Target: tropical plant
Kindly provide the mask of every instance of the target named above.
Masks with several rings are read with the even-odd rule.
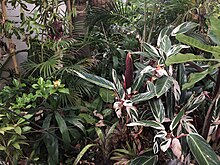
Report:
[[[188,149],[190,149],[193,155],[200,164],[206,163],[207,164],[220,164],[217,155],[211,147],[199,134],[201,126],[194,126],[191,122],[196,122],[193,116],[195,116],[197,112],[196,111],[209,104],[205,99],[206,97],[205,93],[198,91],[193,95],[191,97],[187,96],[191,91],[183,91],[187,95],[185,96],[181,94],[182,91],[178,85],[184,83],[175,75],[178,74],[178,69],[184,66],[167,66],[166,64],[180,63],[184,62],[197,61],[218,61],[218,58],[214,59],[205,59],[201,57],[190,54],[184,54],[178,53],[184,48],[190,48],[185,45],[171,45],[170,35],[177,36],[176,38],[181,41],[207,51],[208,50],[214,52],[215,57],[217,56],[216,52],[218,48],[198,43],[198,41],[182,34],[197,27],[198,25],[194,23],[184,23],[173,29],[169,27],[162,30],[159,35],[156,48],[146,42],[145,47],[146,52],[132,52],[127,54],[126,61],[126,68],[124,76],[124,84],[122,85],[114,69],[112,73],[113,83],[103,78],[85,73],[75,71],[79,77],[115,92],[116,100],[113,106],[116,112],[118,118],[126,123],[128,127],[133,127],[133,131],[140,129],[138,126],[146,127],[150,127],[154,129],[153,148],[154,154],[160,153],[159,150],[170,154],[170,160],[175,158],[186,163],[190,163],[192,160]],[[134,79],[133,65],[132,58],[135,54],[139,54],[145,57],[147,65],[144,63],[134,63],[138,70],[135,72],[136,76]],[[210,69],[199,74],[203,78],[208,74],[213,72],[213,69],[218,68],[218,64],[210,66]],[[215,97],[214,102],[210,106],[215,109],[218,107],[218,103]],[[191,85],[202,79],[194,79],[195,81],[190,81]],[[119,151],[118,156],[120,152],[127,153],[131,153],[123,149]],[[200,151],[207,146],[207,150],[203,152],[197,152]],[[151,117],[146,116],[147,113],[152,113]],[[186,142],[188,145],[183,147]],[[207,129],[207,125],[203,126]],[[182,101],[183,97],[185,101]]]

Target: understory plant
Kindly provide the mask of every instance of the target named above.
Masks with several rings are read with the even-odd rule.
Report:
[[[114,68],[112,71],[113,82],[98,76],[89,74],[82,72],[74,71],[78,76],[90,82],[114,92],[115,100],[113,107],[118,118],[119,122],[115,129],[120,126],[127,130],[128,137],[126,143],[121,145],[124,147],[113,150],[111,158],[117,164],[137,164],[141,162],[148,165],[173,162],[177,163],[190,164],[195,161],[202,165],[205,164],[211,164],[216,165],[220,163],[217,153],[219,152],[218,124],[219,118],[219,91],[218,86],[219,78],[218,74],[219,62],[219,47],[202,43],[202,41],[192,37],[197,36],[195,30],[199,25],[191,22],[186,22],[174,28],[170,26],[163,29],[160,33],[155,47],[147,43],[144,43],[144,51],[138,52],[128,52],[126,58],[126,68],[123,77],[118,76]],[[217,17],[211,15],[209,30],[211,39],[218,45],[218,40],[217,25],[215,22],[220,22]],[[191,53],[184,53],[189,51],[190,45],[199,49],[200,55],[195,55]],[[143,61],[138,62],[133,62],[133,57],[139,55],[143,57]],[[173,37],[186,45],[179,43],[172,45]],[[80,154],[84,154],[89,147],[87,145]],[[201,82],[206,77],[206,82]],[[186,81],[189,74],[189,82]],[[102,139],[99,134],[100,141]]]

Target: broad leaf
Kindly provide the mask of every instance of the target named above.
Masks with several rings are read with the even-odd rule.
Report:
[[[65,121],[62,117],[58,112],[55,112],[55,116],[57,123],[59,127],[60,133],[61,131],[63,141],[66,143],[70,143],[71,142],[67,126]]]
[[[220,163],[220,162],[217,155],[211,147],[204,139],[204,138],[200,136],[201,135],[194,133],[192,133],[188,135],[186,139],[190,149],[197,161],[200,165],[219,165]]]
[[[170,39],[166,34],[162,39],[160,45],[160,50],[161,50],[167,55],[171,47],[171,43]]]
[[[114,102],[115,94],[112,90],[104,89],[106,88],[100,88],[99,93],[99,94],[104,102],[109,103],[113,103]]]
[[[209,36],[212,40],[213,41],[219,46],[220,46],[220,30],[219,32],[220,26],[220,21],[217,17],[213,16],[212,16],[210,17],[209,18],[209,19],[211,23],[210,29],[208,34]]]
[[[181,119],[185,113],[185,111],[183,108],[175,117],[172,121],[170,125],[170,129],[172,132],[174,128],[175,129]]]
[[[184,84],[182,88],[183,90],[187,89],[192,88],[195,84],[196,83],[198,82],[204,78],[209,74],[213,72],[214,70],[220,66],[220,62],[219,64],[217,64],[213,66],[208,69],[205,70],[201,72],[196,73],[192,73],[190,74],[188,83]]]
[[[165,130],[165,127],[160,123],[156,121],[150,120],[143,120],[145,121],[141,121],[133,122],[126,125],[129,126],[139,126],[150,127],[160,130]]]
[[[157,156],[148,157],[146,156],[140,156],[136,158],[131,161],[130,165],[155,165],[156,164],[158,159]]]
[[[174,29],[173,30],[171,34],[172,36],[176,36],[178,34],[185,33],[191,30],[199,25],[199,24],[192,22],[185,22],[181,24]]]
[[[168,139],[167,139],[160,144],[160,147],[163,152],[166,152],[167,150],[170,146],[172,139],[170,138]]]
[[[99,86],[105,88],[112,90],[116,89],[115,88],[114,84],[111,82],[101,77],[87,73],[83,72],[74,71],[79,77],[86,80]]]
[[[143,46],[145,50],[147,53],[147,57],[150,58],[156,59],[160,59],[160,55],[155,47],[154,47],[147,43],[144,43]]]
[[[173,47],[172,45],[170,49],[167,53],[167,55],[168,57],[174,55],[178,54],[181,50],[185,48],[189,48],[189,46],[183,45],[173,45]]]
[[[170,36],[170,35],[172,31],[172,26],[168,26],[166,27],[161,30],[157,40],[157,47],[160,47],[161,42],[165,35],[166,36]]]
[[[212,53],[216,54],[215,53],[219,54],[220,52],[220,47],[218,46],[212,46],[204,44],[198,40],[191,37],[187,36],[183,34],[180,34],[176,36],[176,39],[183,43],[197,48],[204,51]]]
[[[212,59],[207,59],[199,55],[189,54],[191,53],[183,54],[180,53],[169,57],[168,58],[165,62],[167,66],[174,64],[183,63],[195,61],[217,61]]]
[[[155,98],[155,92],[153,91],[148,91],[150,92],[141,93],[134,96],[134,97],[130,100],[134,103],[140,102],[152,99],[154,96]]]
[[[155,87],[156,85],[156,94],[157,98],[158,98],[165,93],[171,88],[173,84],[172,77],[163,76],[163,77],[158,79],[156,82]]]
[[[153,114],[156,120],[157,121],[161,123],[164,121],[165,117],[165,109],[161,100],[162,99],[152,99],[148,101],[150,102],[149,103],[151,111]]]

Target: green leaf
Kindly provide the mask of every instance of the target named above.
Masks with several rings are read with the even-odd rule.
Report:
[[[165,130],[165,127],[160,123],[156,121],[150,120],[143,120],[145,121],[141,121],[133,122],[126,125],[129,126],[141,126],[150,127],[160,130]]]
[[[79,77],[86,80],[99,86],[105,88],[112,90],[116,89],[115,88],[114,84],[111,82],[101,77],[87,73],[82,72],[74,71]]]
[[[22,131],[21,127],[17,126],[18,127],[14,127],[16,128],[14,129],[17,134],[21,135]]]
[[[79,117],[83,118],[86,122],[86,123],[90,124],[94,124],[98,121],[90,115],[85,113],[81,113],[80,112]]]
[[[156,94],[157,98],[158,98],[165,93],[171,88],[173,84],[172,77],[162,76],[164,77],[160,78],[157,80],[155,85],[156,89]]]
[[[14,129],[14,127],[8,126],[9,127],[4,127],[0,128],[0,133],[4,135],[5,132],[10,130]]]
[[[183,63],[195,61],[217,61],[213,59],[206,59],[203,57],[199,55],[189,54],[191,53],[183,54],[180,53],[169,57],[168,57],[166,61],[165,62],[167,66],[174,64]]]
[[[1,145],[0,146],[0,151],[6,151],[7,148]]]
[[[104,102],[109,103],[113,103],[114,102],[115,94],[112,90],[104,89],[106,88],[100,88],[99,93],[99,94]]]
[[[87,151],[88,149],[94,146],[96,146],[96,144],[89,144],[85,146],[77,156],[73,164],[73,165],[77,165],[78,164],[80,160]]]
[[[130,100],[134,103],[140,102],[152,99],[152,98],[156,96],[155,95],[154,91],[148,91],[150,92],[141,93],[134,96],[134,97]]]
[[[213,41],[219,46],[220,46],[220,30],[219,32],[220,26],[220,19],[219,21],[218,17],[214,16],[210,16],[209,19],[211,23],[211,25],[209,29],[211,29],[207,32],[209,32],[208,34],[209,36],[212,40]]]
[[[208,69],[205,70],[201,72],[196,73],[192,73],[190,74],[188,83],[185,83],[182,88],[183,90],[187,89],[192,88],[195,84],[196,83],[203,79],[204,78],[209,74],[213,72],[214,70],[220,66],[220,62],[219,64],[217,64],[213,66]]]
[[[21,149],[19,143],[16,142],[12,144],[14,148],[17,148],[15,149],[20,150]]]
[[[183,109],[175,116],[170,125],[170,129],[172,132],[174,128],[175,129],[181,119],[185,113],[185,110]]]
[[[165,109],[161,100],[162,99],[152,99],[148,101],[150,102],[149,103],[151,111],[153,114],[156,120],[157,121],[161,123],[164,121],[165,117]]]
[[[101,129],[97,127],[95,127],[95,130],[99,138],[104,145],[105,138],[104,137],[104,135]]]
[[[63,141],[66,143],[70,143],[71,142],[68,130],[68,128],[65,121],[62,117],[58,112],[55,112],[55,117],[59,127],[60,131],[62,135]]]
[[[140,156],[136,158],[131,161],[130,165],[155,165],[156,164],[158,159],[157,156],[150,157],[146,156]]]
[[[183,34],[178,34],[176,37],[176,39],[183,43],[197,48],[204,51],[212,53],[216,54],[215,53],[219,54],[220,52],[220,47],[218,46],[212,46],[204,44],[198,40],[191,37],[187,36]]]
[[[58,90],[60,93],[69,94],[69,89],[67,88],[59,88]]]
[[[197,161],[200,165],[219,165],[220,163],[220,162],[217,155],[211,147],[204,139],[204,138],[200,136],[201,135],[194,133],[192,133],[188,135],[186,139],[190,149]]]
[[[171,34],[172,36],[176,36],[178,34],[185,33],[194,28],[198,26],[199,24],[192,22],[185,22],[181,24],[175,28],[173,30]]]

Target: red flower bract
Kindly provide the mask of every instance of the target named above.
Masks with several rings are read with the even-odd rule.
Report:
[[[126,57],[126,66],[125,75],[124,84],[124,88],[125,90],[131,87],[131,86],[133,82],[133,61],[131,55],[131,53],[129,52]]]

